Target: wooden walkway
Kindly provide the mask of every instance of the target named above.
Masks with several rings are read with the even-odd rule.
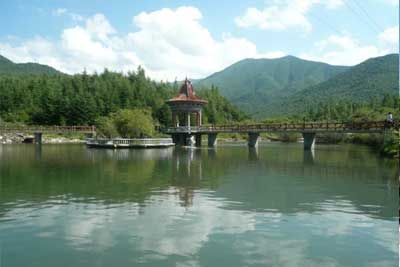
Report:
[[[293,123],[269,123],[238,125],[231,124],[223,125],[205,125],[198,127],[194,126],[188,127],[172,127],[161,130],[166,134],[185,133],[198,133],[202,134],[221,133],[250,133],[273,132],[301,132],[324,133],[382,133],[386,130],[391,129],[399,129],[400,124],[398,120],[391,124],[390,124],[385,121],[370,121],[366,122],[315,122]],[[10,127],[4,126],[0,126],[0,133],[21,133],[25,134],[40,133],[95,133],[96,129],[95,126],[14,126]]]
[[[4,126],[0,126],[0,134],[3,133],[19,133],[23,134],[44,133],[94,133],[97,131],[96,130],[95,126],[14,126],[10,127]]]
[[[382,133],[389,129],[399,129],[399,121],[396,121],[392,124],[388,123],[385,121],[370,121],[366,122],[315,122],[293,123],[266,123],[260,124],[238,125],[206,125],[198,127],[193,126],[189,127],[186,126],[182,127],[173,127],[165,129],[164,132],[168,134],[183,133],[197,133],[201,134],[222,133],[250,133],[273,132],[299,132],[308,133],[306,132],[315,133]]]

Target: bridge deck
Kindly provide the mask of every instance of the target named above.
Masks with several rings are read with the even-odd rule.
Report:
[[[169,134],[182,133],[198,133],[202,134],[217,133],[250,133],[273,132],[297,132],[330,133],[382,133],[386,130],[392,128],[399,129],[399,121],[390,124],[385,121],[369,121],[367,122],[316,122],[294,123],[269,123],[245,125],[207,125],[199,127],[192,126],[190,127],[185,126],[183,127],[174,127],[165,129],[164,132]]]

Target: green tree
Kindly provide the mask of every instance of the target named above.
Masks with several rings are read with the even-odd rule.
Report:
[[[151,113],[148,109],[124,109],[112,114],[112,117],[116,128],[120,136],[124,138],[139,138],[150,137],[154,135],[154,123],[152,118]]]
[[[109,138],[117,137],[118,136],[118,132],[116,127],[114,123],[114,121],[112,117],[99,117],[96,121],[95,126],[96,124],[96,131],[98,135]]]

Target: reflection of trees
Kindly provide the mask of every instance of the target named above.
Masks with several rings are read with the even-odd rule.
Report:
[[[362,148],[358,150],[354,147],[344,148],[327,146],[315,151],[315,158],[300,149],[285,149],[283,145],[278,147],[270,146],[259,148],[259,160],[256,165],[250,161],[240,164],[240,168],[233,169],[236,175],[232,175],[229,183],[223,183],[217,190],[216,195],[242,204],[231,206],[235,209],[240,208],[246,210],[274,210],[285,213],[294,213],[300,211],[314,212],[325,208],[326,201],[348,201],[362,211],[373,216],[392,218],[396,215],[396,205],[398,198],[396,193],[397,183],[395,176],[396,168],[390,167],[393,162],[380,159]],[[232,165],[238,165],[231,159],[225,159],[230,161]]]
[[[219,147],[215,149],[181,149],[177,148],[136,150],[99,150],[70,145],[66,146],[53,145],[43,146],[39,160],[33,146],[1,146],[0,161],[0,191],[2,202],[13,202],[17,199],[24,201],[41,202],[57,196],[67,196],[70,201],[87,202],[99,201],[104,203],[125,202],[135,202],[144,207],[148,199],[155,194],[176,194],[182,206],[191,206],[198,190],[212,190],[212,194],[237,203],[229,208],[249,210],[274,210],[285,213],[304,211],[312,212],[318,211],[327,200],[348,200],[359,209],[374,216],[394,217],[398,198],[396,192],[397,184],[395,163],[378,158],[363,148],[359,150],[351,147],[319,146],[314,156],[303,151],[300,144],[297,148],[290,145],[272,145],[261,147],[256,151],[249,150],[245,147]],[[377,184],[386,185],[380,188]]]

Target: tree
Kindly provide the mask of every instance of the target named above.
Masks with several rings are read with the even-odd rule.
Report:
[[[124,109],[112,114],[113,121],[116,128],[120,136],[124,138],[140,138],[149,137],[153,136],[154,132],[154,123],[150,111],[146,109]]]
[[[113,119],[110,117],[100,117],[96,120],[95,125],[96,123],[96,130],[98,135],[103,136],[109,138],[117,137],[118,136],[118,132],[114,123]]]

